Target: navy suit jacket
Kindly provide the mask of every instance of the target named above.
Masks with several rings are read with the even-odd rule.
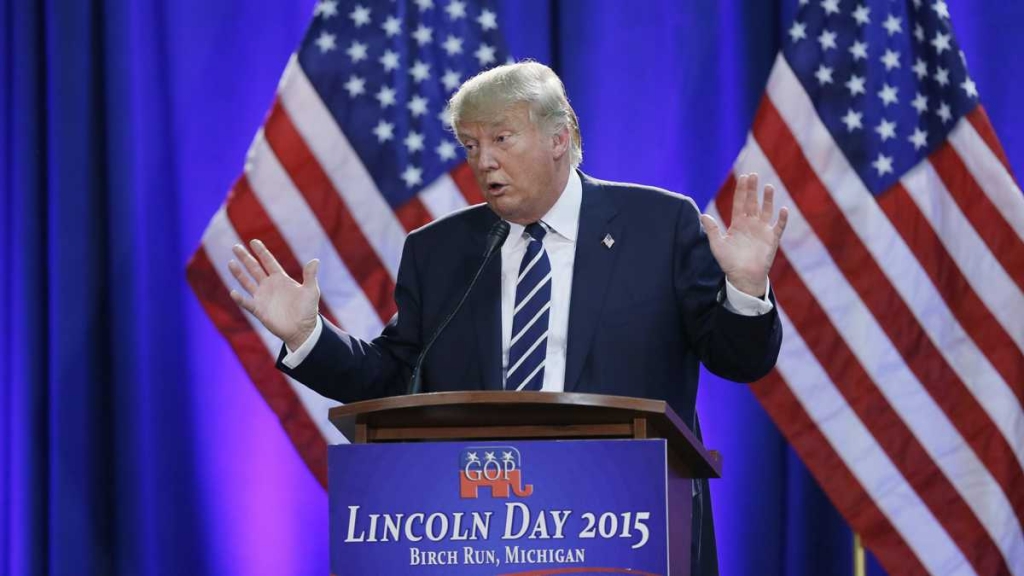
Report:
[[[776,311],[750,318],[727,311],[719,299],[724,292],[724,276],[711,252],[698,218],[700,212],[690,199],[655,188],[600,181],[581,174],[583,192],[570,301],[565,382],[565,391],[629,396],[665,400],[699,437],[695,408],[700,362],[714,373],[733,381],[748,382],[762,377],[774,366],[783,334]],[[405,393],[420,348],[455,306],[481,262],[487,234],[498,217],[487,205],[476,205],[446,216],[408,235],[397,278],[395,296],[398,312],[379,337],[369,342],[326,328],[308,356],[295,370],[278,363],[280,369],[321,394],[345,402]],[[502,389],[500,283],[500,256],[490,261],[464,307],[433,346],[422,369],[424,391]],[[693,574],[718,574],[707,483],[700,483],[694,505]],[[610,248],[601,241],[609,234],[615,240]]]

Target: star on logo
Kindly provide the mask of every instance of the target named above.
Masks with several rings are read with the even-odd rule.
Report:
[[[479,461],[479,457],[478,457],[476,452],[469,452],[467,455],[468,462],[472,463],[473,462],[477,462]]]
[[[488,462],[492,462],[496,460],[496,458],[494,454],[494,452],[485,452],[485,460]]]
[[[507,462],[509,461],[513,461],[514,459],[511,451],[503,451],[502,454],[502,460]]]

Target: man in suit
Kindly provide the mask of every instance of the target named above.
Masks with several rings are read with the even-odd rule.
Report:
[[[578,125],[559,78],[544,65],[528,62],[497,67],[468,80],[450,100],[451,123],[487,203],[458,211],[408,235],[394,291],[398,312],[377,339],[367,342],[325,325],[318,313],[317,260],[305,265],[302,285],[288,277],[264,245],[254,240],[251,253],[238,245],[229,268],[249,295],[233,291],[231,296],[284,342],[277,367],[317,392],[344,402],[405,393],[413,367],[426,342],[453,309],[479,267],[489,232],[500,219],[510,224],[509,237],[483,271],[465,306],[439,337],[422,365],[424,391],[487,389],[569,391],[632,396],[665,400],[700,435],[695,409],[699,363],[725,378],[745,382],[759,378],[773,368],[783,336],[766,277],[786,223],[785,208],[773,226],[772,187],[765,186],[763,206],[758,204],[756,174],[738,178],[731,225],[725,234],[687,198],[652,188],[594,180],[577,169],[583,155]],[[694,489],[693,574],[718,574],[708,494],[703,483]]]

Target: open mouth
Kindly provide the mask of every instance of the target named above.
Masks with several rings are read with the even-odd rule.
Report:
[[[507,185],[499,183],[488,183],[487,186],[487,191],[491,194],[501,194],[507,187]]]

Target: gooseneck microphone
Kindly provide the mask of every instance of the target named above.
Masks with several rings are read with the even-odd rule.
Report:
[[[408,394],[416,394],[422,391],[421,373],[424,361],[430,349],[439,336],[463,306],[486,266],[508,237],[510,226],[505,220],[499,220],[491,228],[488,234],[486,247],[483,260],[462,297],[454,309],[436,329],[416,361],[408,389]]]

